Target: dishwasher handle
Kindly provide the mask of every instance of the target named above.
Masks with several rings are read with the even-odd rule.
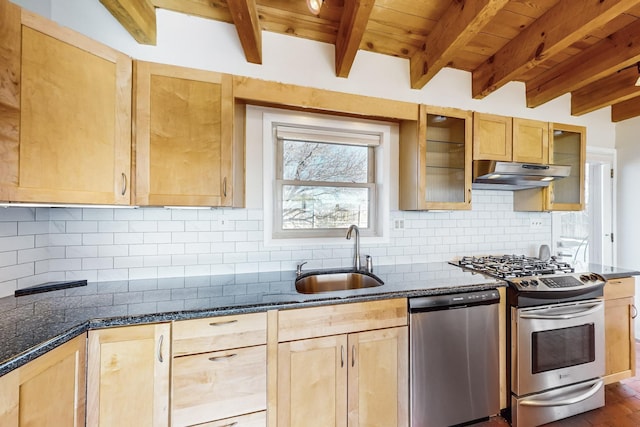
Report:
[[[462,293],[444,294],[409,298],[409,310],[411,313],[428,311],[443,310],[455,308],[494,304],[499,303],[500,299],[500,295],[497,289],[484,290]]]

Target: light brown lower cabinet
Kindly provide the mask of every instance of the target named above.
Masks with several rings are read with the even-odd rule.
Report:
[[[269,426],[288,427],[406,427],[408,423],[408,348],[407,299],[400,298],[387,300],[342,304],[278,311],[277,316],[277,349],[269,357],[277,358],[277,375],[269,368],[269,391],[277,396],[269,401]]]
[[[5,375],[0,378],[0,426],[5,427],[45,426],[68,427],[84,426],[85,412],[86,374],[85,370],[86,334],[83,334]]]
[[[408,328],[400,327],[280,343],[278,347],[278,382],[277,399],[278,427],[353,427],[362,426],[373,427],[408,426]]]
[[[213,420],[226,419],[241,414],[248,414],[266,409],[266,345],[178,357],[173,359],[172,408],[172,426],[190,426]],[[234,421],[238,427],[245,424]]]
[[[160,323],[93,330],[89,332],[89,342],[87,372],[87,426],[149,426],[160,427],[169,425],[169,395],[170,351],[171,339],[169,323]]]
[[[609,384],[635,375],[635,353],[634,320],[637,314],[637,310],[634,303],[635,287],[635,277],[609,280],[605,286],[604,292],[605,304],[605,383]]]

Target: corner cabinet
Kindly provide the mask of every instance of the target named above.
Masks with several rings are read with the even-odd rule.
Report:
[[[86,334],[82,334],[0,378],[0,425],[4,427],[35,426],[77,427],[85,424],[85,403],[86,381],[85,360],[87,341]]]
[[[162,323],[101,329],[89,331],[89,338],[87,372],[87,426],[151,426],[160,427],[169,425],[169,400],[171,327],[169,323]]]
[[[570,176],[551,182],[549,186],[544,188],[524,190],[514,192],[514,211],[579,211],[584,209],[585,195],[586,133],[585,127],[554,123],[550,123],[549,128],[550,139],[549,150],[549,163],[554,164],[571,166]]]
[[[129,184],[131,165],[131,103],[132,61],[128,56],[50,21],[13,5],[5,0],[0,0],[0,56],[4,61],[0,74],[0,160],[3,166],[0,171],[0,201],[16,202],[111,204],[130,204]]]
[[[634,334],[634,321],[638,311],[634,304],[635,286],[635,276],[619,279],[612,279],[607,282],[604,289],[605,309],[605,375],[604,379],[606,384],[635,376],[636,346]]]
[[[232,76],[213,72],[139,61],[134,61],[135,109],[134,113],[136,162],[135,203],[139,205],[182,206],[238,206],[244,203],[238,200],[242,193],[241,184],[233,181],[234,166],[244,168],[233,163],[243,160],[243,148],[239,146],[234,147],[234,105]]]
[[[359,426],[382,427],[393,426],[408,427],[408,336],[406,300],[388,300],[376,302],[357,303],[304,309],[284,310],[278,313],[278,339],[277,422],[278,427],[355,427]]]
[[[415,210],[446,209],[467,210],[471,208],[471,154],[472,112],[448,108],[437,108],[420,105],[418,122],[404,121],[400,126],[399,206],[401,210]]]

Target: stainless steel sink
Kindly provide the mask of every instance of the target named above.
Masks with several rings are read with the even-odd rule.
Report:
[[[335,291],[352,290],[380,286],[384,284],[382,280],[372,274],[362,272],[350,271],[343,271],[337,272],[315,272],[307,273],[297,278],[295,283],[297,292],[305,294],[311,294]]]

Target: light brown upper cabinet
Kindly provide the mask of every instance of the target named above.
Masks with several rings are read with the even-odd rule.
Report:
[[[135,204],[143,205],[204,206],[237,206],[243,203],[234,200],[234,192],[238,186],[233,180],[234,160],[243,160],[243,151],[241,147],[234,152],[234,108],[232,76],[213,72],[139,61],[134,61],[136,178]]]
[[[513,135],[513,127],[512,118],[509,117],[473,112],[473,160],[485,160],[508,161],[512,161]]]
[[[546,122],[479,113],[474,113],[473,133],[473,160],[514,161],[512,162],[545,164],[549,162],[549,124]]]
[[[462,210],[471,208],[471,153],[472,112],[449,108],[439,108],[420,105],[418,121],[402,121],[400,127],[399,206],[403,210],[454,209]]]
[[[132,61],[128,56],[50,21],[24,10],[4,0],[0,0],[0,56],[3,60],[0,75],[0,173],[0,200],[16,202],[112,204],[130,204],[129,178],[131,167],[131,91]]]
[[[571,166],[571,171],[569,176],[553,182],[546,188],[517,191],[514,194],[514,210],[519,211],[579,211],[584,209],[585,187],[584,189],[586,153],[586,127],[554,123],[550,123],[549,128],[550,139],[549,156],[549,163]]]

